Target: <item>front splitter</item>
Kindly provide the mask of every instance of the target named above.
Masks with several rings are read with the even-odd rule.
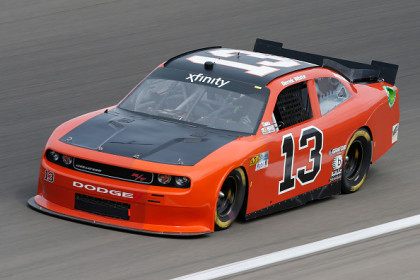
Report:
[[[99,227],[106,228],[127,232],[140,234],[160,236],[183,237],[196,237],[206,235],[211,232],[186,232],[188,233],[180,232],[163,232],[143,230],[136,229],[127,227],[123,227],[111,224],[90,220],[85,219],[73,216],[60,213],[46,208],[40,205],[35,201],[35,197],[31,197],[27,202],[28,206],[34,210],[45,214],[67,220],[80,223],[85,224],[91,225]]]

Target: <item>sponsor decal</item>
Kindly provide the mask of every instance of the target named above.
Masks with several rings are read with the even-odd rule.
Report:
[[[263,129],[262,127],[261,131],[263,135],[264,133],[264,135],[272,133],[276,131],[276,129],[275,125],[270,123],[271,122],[262,122]]]
[[[281,81],[281,83],[283,86],[287,86],[292,84],[303,80],[306,79],[306,75],[299,75],[284,81]]]
[[[399,123],[398,123],[394,125],[393,124],[392,131],[392,144],[393,144],[398,141],[399,125]]]
[[[261,129],[262,133],[262,134],[267,135],[265,134],[270,134],[276,131],[276,129],[274,125],[271,125],[269,126],[264,127]]]
[[[343,160],[343,159],[342,155],[338,155],[340,156],[336,156],[333,160],[332,166],[334,170],[338,170],[342,168]]]
[[[393,87],[383,86],[383,88],[385,91],[388,97],[388,101],[390,108],[392,108],[395,102],[396,98],[396,91]]]
[[[230,81],[226,81],[219,77],[220,78],[215,78],[208,76],[206,76],[201,73],[197,74],[188,74],[188,77],[186,77],[186,80],[190,81],[191,83],[198,82],[204,83],[216,86],[216,87],[220,88],[230,83]]]
[[[100,173],[98,174],[102,173],[102,170],[100,169],[95,168],[87,166],[81,164],[75,163],[74,166],[76,169],[89,172]]]
[[[337,172],[333,172],[330,178],[330,182],[336,182],[340,180],[341,178],[341,172],[335,171]]]
[[[343,158],[342,155],[337,155],[339,156],[335,156],[332,162],[332,174],[331,172],[330,182],[334,182],[340,180],[341,178],[343,162]]]
[[[253,166],[257,164],[259,160],[259,155],[257,155],[251,158],[249,166]]]
[[[54,180],[55,176],[54,172],[51,171],[46,169],[44,173],[44,180],[50,183],[54,183]]]
[[[345,151],[347,147],[346,145],[342,145],[342,146],[337,147],[330,150],[329,153],[330,156],[333,156],[337,154],[340,154]]]
[[[269,157],[269,153],[267,150],[266,152],[260,153],[258,156],[258,160],[255,166],[255,171],[257,171],[268,167]]]
[[[84,184],[80,182],[74,181],[73,182],[73,187],[80,189],[83,189],[88,191],[95,192],[103,194],[107,194],[113,196],[127,198],[133,199],[134,196],[133,193],[115,190],[113,189],[109,189],[104,187],[100,187],[88,184]]]

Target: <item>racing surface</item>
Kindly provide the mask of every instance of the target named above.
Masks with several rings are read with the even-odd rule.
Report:
[[[318,240],[420,213],[420,153],[419,144],[420,98],[418,81],[420,76],[420,1],[369,1],[309,1],[185,1],[83,0],[2,0],[0,4],[0,256],[0,279],[166,279]],[[26,205],[27,199],[35,194],[39,161],[43,147],[49,135],[57,125],[75,116],[116,103],[145,75],[161,62],[178,53],[192,49],[217,44],[235,48],[251,49],[256,37],[285,42],[285,47],[366,62],[374,59],[401,65],[397,81],[401,96],[401,121],[399,143],[371,168],[367,183],[355,194],[341,196],[245,223],[236,223],[229,230],[198,238],[170,238],[133,234],[94,227],[46,216],[29,209]],[[406,231],[233,277],[235,279],[331,279],[418,279],[420,251],[419,227]]]

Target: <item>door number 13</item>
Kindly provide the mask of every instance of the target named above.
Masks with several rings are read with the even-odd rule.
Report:
[[[297,168],[296,174],[292,175],[295,158],[294,157],[295,145],[293,135],[290,133],[283,136],[282,141],[281,154],[284,158],[284,166],[283,177],[279,184],[278,195],[294,189],[296,184],[297,179],[301,185],[305,185],[314,182],[321,170],[322,160],[323,134],[321,130],[314,126],[310,126],[302,129],[299,141],[299,150],[307,148],[309,140],[314,139],[314,147],[310,149],[309,156],[309,160],[312,164],[312,169],[307,170],[306,166]]]

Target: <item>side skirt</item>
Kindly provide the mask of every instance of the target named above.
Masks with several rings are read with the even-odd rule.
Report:
[[[269,207],[250,213],[245,216],[245,220],[250,220],[258,217],[267,215],[281,211],[297,207],[305,204],[311,201],[324,199],[332,196],[341,194],[341,181],[337,181],[322,187],[315,189],[292,198],[269,206]]]

